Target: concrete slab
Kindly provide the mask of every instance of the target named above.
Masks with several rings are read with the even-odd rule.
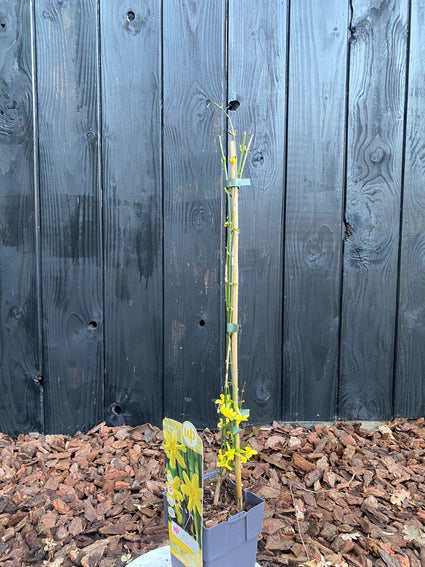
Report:
[[[159,548],[139,557],[133,561],[128,564],[127,563],[127,567],[171,567],[171,561],[170,550],[169,546],[164,546],[166,547]],[[257,564],[256,562],[256,567],[261,567]]]

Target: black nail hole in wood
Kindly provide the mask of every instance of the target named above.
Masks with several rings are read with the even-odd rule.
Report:
[[[201,319],[199,322],[199,324],[201,327],[205,326],[205,320]]]
[[[95,321],[90,321],[89,324],[89,328],[93,329],[97,328],[97,322]]]
[[[127,11],[126,17],[129,22],[132,22],[135,18],[135,13],[133,11],[129,11],[128,13]]]
[[[6,24],[5,23],[1,23],[0,26],[3,30],[6,26]]]
[[[122,410],[120,406],[116,404],[114,404],[111,408],[112,413],[117,414],[115,415],[120,415],[122,412]]]
[[[227,109],[231,111],[235,111],[239,108],[240,104],[241,103],[237,100],[233,100],[228,103]]]

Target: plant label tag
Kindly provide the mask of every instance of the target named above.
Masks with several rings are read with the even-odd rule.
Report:
[[[185,567],[202,567],[202,527],[203,469],[203,447],[202,442],[193,424],[187,421],[182,423],[166,418],[163,421],[164,444],[166,471],[166,490],[170,547],[171,554],[177,558]]]

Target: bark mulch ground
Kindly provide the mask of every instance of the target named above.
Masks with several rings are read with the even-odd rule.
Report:
[[[264,567],[285,565],[369,567],[420,567],[425,564],[425,428],[423,418],[411,424],[401,418],[372,431],[362,429],[360,424],[338,423],[332,426],[315,425],[311,428],[274,423],[271,427],[258,429],[250,444],[261,453],[243,471],[244,485],[266,499],[263,529],[259,542],[258,562]],[[133,428],[124,426],[113,428],[101,424],[86,434],[78,433],[74,436],[29,434],[14,440],[0,433],[0,565],[11,567],[34,565],[97,567],[121,567],[150,550],[167,544],[167,533],[163,523],[161,494],[164,488],[164,462],[162,450],[162,432],[148,424]],[[214,469],[217,435],[206,430],[202,433],[205,449],[206,470]]]

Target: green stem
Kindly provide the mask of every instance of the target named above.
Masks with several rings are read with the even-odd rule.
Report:
[[[250,151],[250,147],[253,139],[253,135],[251,135],[247,146],[246,149],[244,146],[244,153],[243,158],[241,155],[241,163],[240,170],[238,176],[241,177],[245,166],[248,155],[248,154]]]
[[[221,155],[221,160],[222,162],[226,181],[228,178],[228,173],[227,168],[226,159],[222,142],[222,140],[221,136],[218,136],[219,140],[220,151]]]

